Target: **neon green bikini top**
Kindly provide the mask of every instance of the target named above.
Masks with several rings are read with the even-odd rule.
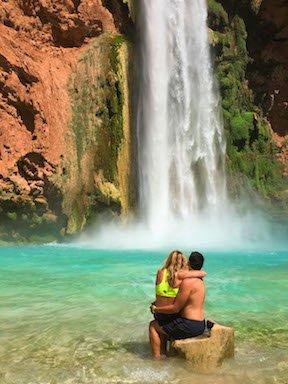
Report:
[[[169,274],[167,269],[164,269],[163,272],[163,276],[162,281],[158,284],[156,286],[156,295],[166,297],[176,297],[179,290],[179,288],[174,288],[170,286],[168,281],[169,277]]]

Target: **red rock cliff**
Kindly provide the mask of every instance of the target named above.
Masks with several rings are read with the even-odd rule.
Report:
[[[87,187],[79,184],[79,173],[76,166],[78,161],[75,135],[71,129],[72,110],[69,86],[71,74],[77,70],[77,63],[93,39],[103,34],[116,35],[120,29],[125,29],[125,25],[120,25],[116,18],[120,11],[125,13],[129,21],[128,9],[122,3],[110,2],[111,12],[115,12],[114,17],[100,0],[7,0],[1,2],[0,9],[0,186],[0,208],[1,212],[0,225],[0,236],[5,239],[31,239],[31,233],[42,237],[48,234],[58,237],[60,233],[64,234],[69,226],[70,215],[75,216],[74,202],[67,202],[67,193],[72,197]],[[72,232],[83,225],[83,214],[72,226]]]

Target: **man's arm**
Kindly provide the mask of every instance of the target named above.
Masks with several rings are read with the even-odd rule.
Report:
[[[159,313],[170,314],[177,313],[184,307],[187,300],[191,291],[193,288],[193,280],[191,279],[187,279],[182,282],[179,291],[173,304],[165,306],[159,307],[153,307],[153,312],[155,313]]]
[[[192,270],[188,271],[182,270],[177,272],[177,277],[179,280],[183,280],[187,278],[203,278],[208,274],[204,271],[200,270]]]

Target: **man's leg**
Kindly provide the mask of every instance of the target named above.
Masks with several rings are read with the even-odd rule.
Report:
[[[167,346],[168,336],[164,334],[160,333],[161,345],[161,354],[162,354],[166,355],[167,353]]]
[[[153,356],[156,360],[161,358],[161,350],[162,344],[164,341],[166,345],[167,340],[167,336],[163,330],[161,328],[156,320],[150,322],[149,327],[149,335],[151,348]]]

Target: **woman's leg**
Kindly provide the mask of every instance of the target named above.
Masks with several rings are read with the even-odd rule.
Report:
[[[161,340],[160,336],[155,327],[156,321],[154,320],[155,321],[151,321],[149,325],[149,336],[152,354],[155,359],[160,359],[161,357]]]
[[[160,359],[161,357],[161,350],[166,350],[167,339],[167,335],[163,331],[156,320],[150,322],[149,327],[149,336],[152,353],[154,358],[156,359]]]

